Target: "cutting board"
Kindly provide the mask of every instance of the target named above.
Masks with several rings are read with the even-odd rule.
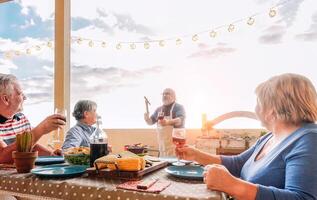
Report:
[[[143,176],[148,174],[159,169],[166,167],[168,164],[168,162],[166,161],[161,161],[159,162],[153,162],[153,165],[148,167],[145,167],[145,169],[137,171],[128,171],[112,170],[106,169],[96,170],[96,168],[95,167],[87,168],[86,172],[87,172],[89,176],[101,177],[105,178],[114,179],[136,180],[140,180]]]

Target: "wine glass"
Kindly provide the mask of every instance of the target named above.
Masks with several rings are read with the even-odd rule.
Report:
[[[61,128],[59,128],[54,132],[53,139],[53,146],[56,148],[61,148],[61,142],[62,144],[61,136],[61,132],[62,132]],[[65,118],[67,117],[67,113],[66,109],[60,108],[55,108],[54,114],[59,114],[65,117]]]
[[[157,119],[159,120],[163,120],[164,118],[164,113],[165,112],[161,111],[157,113],[159,114],[158,115]]]
[[[172,140],[174,144],[175,146],[176,144],[176,147],[180,148],[184,146],[186,142],[186,132],[185,128],[174,128],[172,134]],[[173,163],[171,163],[175,166],[183,166],[186,164],[182,162],[181,163],[179,158],[178,157],[178,161]]]

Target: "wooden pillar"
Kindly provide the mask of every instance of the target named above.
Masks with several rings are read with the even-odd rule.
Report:
[[[69,129],[70,109],[70,43],[71,39],[70,32],[70,22],[71,24],[70,15],[70,0],[55,0],[55,58],[54,83],[54,111],[57,108],[66,110],[67,116],[67,124],[64,130],[61,130],[58,138],[61,142],[64,140],[64,131]],[[54,148],[59,148],[60,144],[54,142]],[[54,135],[56,140],[57,133],[55,131]]]

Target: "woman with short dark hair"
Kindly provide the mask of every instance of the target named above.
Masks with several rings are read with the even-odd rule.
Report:
[[[63,150],[67,149],[71,147],[75,147],[84,146],[89,147],[89,139],[90,135],[94,132],[95,128],[95,127],[91,126],[96,123],[97,117],[96,108],[97,110],[97,105],[94,101],[88,100],[81,100],[76,103],[76,104],[74,108],[73,115],[77,121],[77,124],[73,127],[67,132],[66,137],[64,143],[62,147]]]

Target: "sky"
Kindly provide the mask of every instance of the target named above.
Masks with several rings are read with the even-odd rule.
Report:
[[[97,111],[102,117],[105,128],[150,128],[143,120],[145,109],[143,96],[147,96],[151,103],[150,109],[152,113],[161,103],[161,95],[164,88],[169,87],[176,91],[177,101],[186,108],[186,128],[201,128],[201,114],[205,112],[210,120],[224,113],[239,110],[254,111],[256,100],[254,90],[258,84],[275,75],[286,73],[298,73],[306,76],[317,86],[316,54],[317,46],[317,0],[276,0],[272,1],[256,0],[233,1],[229,0],[216,1],[202,0],[175,1],[162,0],[158,2],[142,0],[131,1],[73,0],[71,4],[71,34],[74,39],[71,46],[71,112],[78,99],[90,99],[96,101],[98,105]],[[53,66],[54,50],[44,47],[38,51],[31,47],[45,43],[54,39],[54,0],[22,0],[0,4],[0,73],[13,73],[18,77],[28,98],[25,104],[25,112],[34,126],[46,116],[53,113]],[[238,118],[221,123],[215,127],[221,128],[261,128],[260,123],[254,120]],[[32,54],[22,54],[9,59],[4,58],[5,52],[18,50],[24,52],[30,47]],[[157,42],[149,42],[150,48],[144,49],[144,41],[164,40],[165,47],[160,47]],[[268,14],[273,6],[278,14],[271,19]],[[255,20],[253,26],[247,25],[247,19],[252,16]],[[208,35],[213,29],[218,33],[214,39]],[[228,32],[229,23],[234,25],[234,31]],[[76,38],[85,39],[78,45]],[[179,45],[175,45],[178,38],[183,42]],[[115,48],[118,43],[122,44],[120,50]],[[132,43],[137,47],[133,50],[129,47]],[[197,42],[192,38],[197,33]],[[91,48],[88,44],[91,39],[93,43]],[[101,46],[102,41],[106,43],[106,47]],[[71,125],[76,122],[72,118]]]

